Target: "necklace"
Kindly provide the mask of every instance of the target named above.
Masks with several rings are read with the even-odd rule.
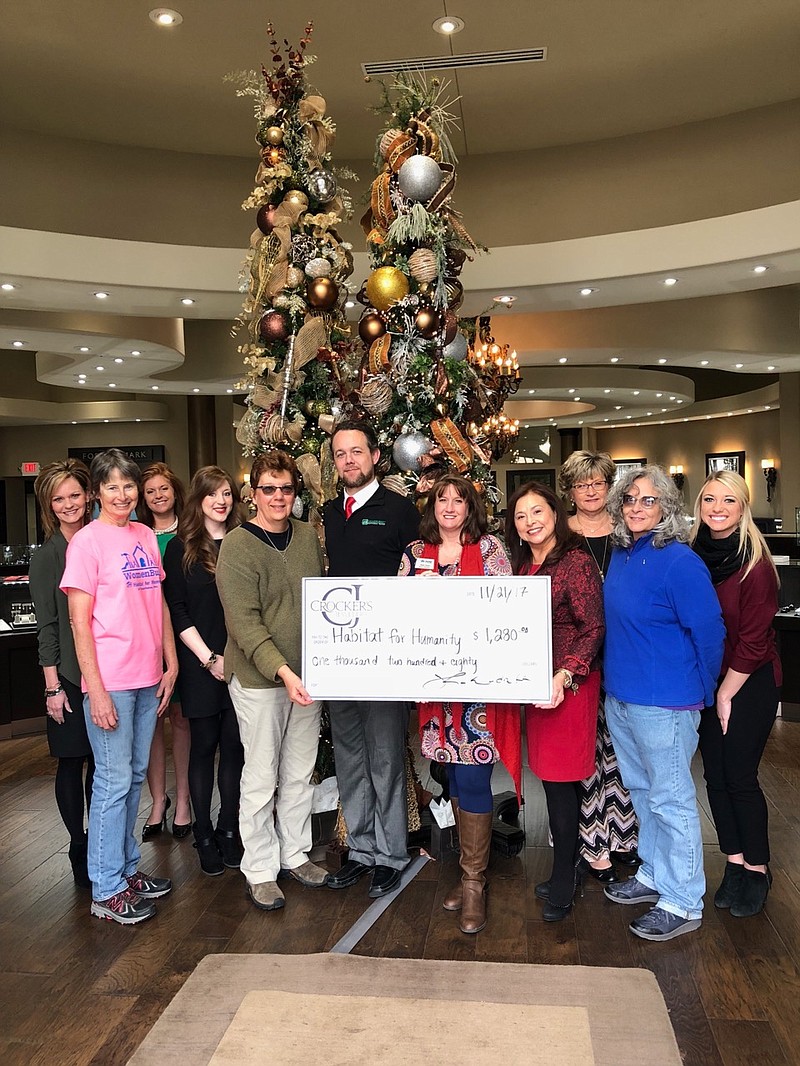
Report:
[[[604,542],[602,561],[599,561],[593,549],[589,538],[584,535],[584,539],[590,554],[595,562],[598,568],[600,574],[601,582],[604,581],[604,569],[606,561],[609,543],[610,535],[606,534],[603,538]],[[600,538],[591,538],[595,540]]]
[[[286,535],[286,543],[283,548],[279,548],[272,538],[269,531],[256,519],[255,524],[259,527],[266,538],[267,545],[280,555],[285,565],[286,561],[286,554],[292,538],[292,528],[291,523],[287,526]]]
[[[175,532],[178,526],[178,518],[176,517],[172,523],[168,526],[164,528],[154,530],[157,536],[160,535],[164,535]]]

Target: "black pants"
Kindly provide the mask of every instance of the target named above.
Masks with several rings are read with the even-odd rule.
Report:
[[[550,880],[550,903],[559,906],[567,906],[572,900],[575,892],[576,876],[575,867],[578,855],[580,798],[579,793],[579,782],[558,782],[542,781],[547,804],[550,831],[553,842],[553,864]]]
[[[702,710],[699,732],[699,745],[703,760],[707,792],[721,851],[726,855],[743,854],[745,862],[752,867],[770,862],[767,805],[758,781],[758,767],[777,712],[779,690],[775,684],[772,663],[767,663],[753,673],[734,697],[727,732],[724,736],[714,706]]]
[[[240,783],[244,757],[237,721],[233,707],[228,705],[221,713],[206,717],[189,719],[191,744],[188,776],[191,800],[195,817],[194,828],[196,840],[208,839],[212,834],[211,808],[214,779],[215,756],[219,749],[217,778],[220,800],[218,828],[222,830],[238,830]]]

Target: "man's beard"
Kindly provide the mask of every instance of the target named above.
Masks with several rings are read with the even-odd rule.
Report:
[[[343,474],[341,479],[346,488],[352,490],[356,490],[366,485],[373,480],[374,474],[374,469],[368,473],[359,471],[358,473]]]

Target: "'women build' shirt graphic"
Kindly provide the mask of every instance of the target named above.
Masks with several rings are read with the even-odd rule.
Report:
[[[122,572],[127,588],[132,588],[142,590],[160,587],[161,581],[160,560],[153,558],[141,544],[137,543],[132,552],[122,552],[123,563]]]

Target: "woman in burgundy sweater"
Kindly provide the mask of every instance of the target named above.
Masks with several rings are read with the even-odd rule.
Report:
[[[782,676],[772,623],[778,607],[778,577],[766,543],[753,522],[747,485],[738,474],[722,470],[708,477],[695,502],[694,549],[708,566],[721,606],[727,633],[715,706],[702,710],[699,738],[709,801],[721,848],[727,859],[723,880],[713,899],[716,907],[729,909],[735,917],[751,916],[762,910],[771,884],[767,805],[758,781],[758,766],[776,715]]]
[[[562,921],[572,908],[577,876],[580,793],[580,782],[594,771],[600,680],[599,658],[605,632],[602,589],[598,568],[581,546],[581,538],[569,528],[565,507],[552,490],[537,481],[524,484],[507,503],[506,542],[514,574],[536,574],[551,577],[553,665],[552,697],[550,703],[525,706],[528,756],[530,769],[541,779],[545,793],[553,845],[553,867],[549,880],[536,886],[536,896],[546,901],[542,914],[545,921]]]

